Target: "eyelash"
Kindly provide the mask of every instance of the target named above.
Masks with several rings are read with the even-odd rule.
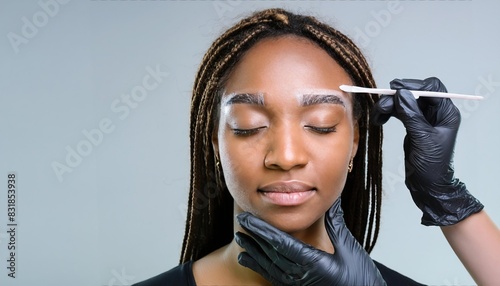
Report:
[[[328,127],[322,127],[308,126],[304,126],[319,134],[327,134],[331,133],[336,132],[336,126]]]
[[[252,135],[256,133],[261,129],[265,127],[257,127],[259,128],[247,129],[232,129],[234,135],[239,136],[248,136]]]

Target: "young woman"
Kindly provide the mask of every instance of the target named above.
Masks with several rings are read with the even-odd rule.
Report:
[[[451,157],[460,115],[449,100],[417,102],[406,89],[440,89],[440,83],[436,78],[423,81],[399,80],[390,84],[400,92],[393,97],[385,97],[375,104],[376,96],[364,94],[348,94],[340,91],[339,85],[346,84],[375,87],[369,67],[359,49],[343,34],[311,17],[296,15],[280,9],[270,9],[253,14],[228,30],[215,41],[203,59],[194,84],[191,113],[191,185],[185,237],[179,266],[137,285],[328,285],[420,285],[414,281],[371,260],[368,255],[377,240],[381,199],[382,125],[391,115],[400,118],[409,132],[405,142],[407,166],[407,183],[417,204],[424,212],[423,223],[454,226],[442,228],[453,245],[463,244],[451,228],[478,216],[485,216],[482,207],[452,175]],[[500,241],[497,229],[492,225],[486,226],[493,238],[488,244],[497,253]],[[492,272],[476,272],[472,266],[472,272],[477,281],[493,282]],[[444,131],[435,131],[432,124],[444,124]],[[461,253],[459,245],[457,253],[467,260],[471,254]]]

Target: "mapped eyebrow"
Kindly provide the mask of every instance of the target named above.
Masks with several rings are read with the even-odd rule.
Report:
[[[235,93],[227,96],[227,97],[224,101],[223,105],[242,104],[250,104],[255,105],[264,106],[264,98],[262,93],[241,93],[237,94]]]
[[[309,106],[323,104],[336,104],[345,107],[346,105],[343,99],[338,95],[331,93],[308,93],[301,96],[300,102],[300,106],[306,107]],[[236,104],[247,104],[260,106],[264,106],[264,98],[263,93],[257,92],[259,93],[233,93],[228,95],[223,102],[224,106]]]
[[[345,104],[341,97],[338,96],[334,94],[306,94],[302,96],[302,99],[300,104],[305,107],[308,106],[320,104],[336,104],[341,105],[345,108]]]

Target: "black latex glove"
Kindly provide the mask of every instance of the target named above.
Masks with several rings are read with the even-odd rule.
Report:
[[[405,183],[408,188],[415,203],[423,212],[422,224],[443,226],[454,224],[481,210],[484,206],[469,193],[464,183],[454,177],[453,160],[453,152],[456,138],[461,119],[459,111],[449,98],[441,98],[421,97],[417,99],[407,90],[418,90],[447,92],[446,88],[439,79],[432,77],[424,80],[406,79],[395,79],[390,84],[391,89],[399,90],[394,96],[382,96],[373,109],[370,120],[377,125],[382,125],[392,116],[398,118],[405,126],[407,134],[404,139],[405,169],[406,176]]]
[[[327,232],[335,249],[335,253],[331,254],[315,248],[310,245],[305,244],[286,233],[277,229],[260,219],[247,212],[240,214],[237,218],[239,223],[251,236],[238,232],[234,235],[236,242],[247,251],[239,254],[238,259],[240,264],[259,273],[274,285],[316,285],[320,286],[345,285],[387,285],[370,257],[352,235],[345,224],[339,198],[326,214],[325,220]]]

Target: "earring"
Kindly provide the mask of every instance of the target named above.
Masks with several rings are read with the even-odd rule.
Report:
[[[218,156],[215,156],[216,166],[217,170],[220,166],[220,162]]]
[[[348,166],[348,172],[350,173],[352,171],[353,167],[353,158],[351,158],[351,159]]]

